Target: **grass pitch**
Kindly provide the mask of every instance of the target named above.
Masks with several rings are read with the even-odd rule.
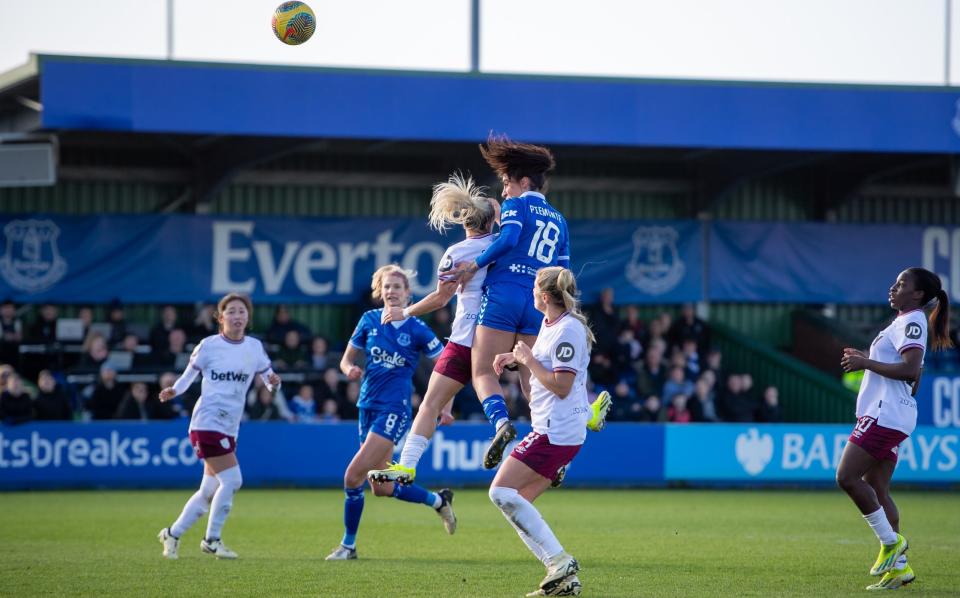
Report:
[[[191,491],[121,491],[0,493],[0,595],[23,596],[344,596],[521,596],[537,587],[544,571],[481,490],[457,491],[455,505],[461,526],[453,537],[445,535],[439,518],[426,507],[368,496],[358,541],[359,561],[324,563],[323,558],[339,541],[342,531],[342,492],[335,491],[241,489],[224,532],[225,542],[241,555],[238,561],[217,561],[198,550],[206,520],[197,524],[182,540],[179,561],[165,561],[154,535],[176,517]],[[580,560],[584,596],[846,596],[859,594],[876,579],[866,574],[877,553],[877,542],[851,502],[841,492],[654,490],[591,491],[564,489],[549,492],[536,503],[566,548]],[[960,499],[952,492],[899,492],[895,494],[911,548],[908,554],[918,580],[900,592],[937,596],[958,596],[960,588],[957,566],[960,553]]]

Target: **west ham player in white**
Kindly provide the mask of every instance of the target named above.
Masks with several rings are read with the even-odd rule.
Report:
[[[186,369],[172,387],[164,388],[159,395],[160,401],[168,401],[187,390],[198,375],[202,375],[201,396],[194,409],[189,428],[190,440],[197,454],[204,462],[204,475],[199,489],[187,502],[180,516],[171,526],[160,531],[158,537],[163,545],[163,557],[177,559],[179,539],[206,513],[210,512],[205,538],[201,542],[201,551],[223,559],[236,559],[237,554],[225,546],[221,539],[221,532],[232,506],[234,495],[242,485],[241,471],[235,454],[237,437],[247,392],[255,375],[260,375],[271,393],[280,387],[280,377],[272,371],[269,359],[260,341],[244,335],[252,314],[252,304],[247,296],[228,294],[219,301],[217,311],[220,334],[203,339],[195,348]]]
[[[526,596],[553,595],[580,595],[581,584],[577,576],[580,564],[563,547],[532,502],[550,486],[557,471],[569,464],[581,448],[586,436],[586,425],[591,413],[585,383],[594,336],[579,309],[575,279],[572,272],[562,267],[548,267],[538,271],[533,289],[534,307],[545,315],[537,339],[531,349],[520,339],[511,353],[497,354],[492,365],[498,376],[506,366],[515,363],[523,364],[531,373],[530,411],[533,431],[517,445],[498,471],[489,490],[490,498],[516,530],[523,542],[546,567],[547,572],[538,589]]]
[[[394,264],[378,268],[372,279],[373,298],[384,301],[384,309],[369,310],[361,317],[340,363],[341,372],[351,380],[362,380],[358,407],[360,412],[359,431],[360,447],[344,473],[344,534],[340,543],[325,560],[348,560],[357,558],[356,539],[364,504],[363,486],[368,470],[386,467],[396,444],[403,436],[411,420],[412,378],[422,352],[432,359],[440,355],[443,347],[431,330],[420,320],[414,317],[382,324],[382,310],[407,306],[410,297],[409,273]],[[403,501],[427,505],[438,513],[448,533],[453,534],[456,528],[456,518],[452,508],[453,492],[447,489],[434,493],[416,485],[403,485],[392,482],[380,483],[371,481],[370,485],[375,495],[392,497]],[[366,373],[356,362],[364,353],[366,357]]]
[[[900,273],[889,292],[889,303],[898,313],[893,322],[878,335],[871,345],[868,355],[851,348],[845,348],[841,364],[846,372],[865,370],[858,396],[856,410],[857,422],[842,455],[837,472],[837,484],[850,496],[881,543],[880,553],[869,574],[883,576],[878,583],[868,586],[868,590],[896,589],[915,580],[915,575],[906,560],[907,540],[900,534],[899,512],[889,493],[889,485],[897,463],[897,447],[916,429],[917,405],[913,395],[920,376],[927,343],[928,324],[922,309],[934,304],[928,323],[933,332],[933,348],[938,350],[952,346],[948,334],[949,302],[938,275],[915,266]]]
[[[399,461],[386,469],[371,470],[367,476],[374,481],[394,481],[404,484],[412,483],[416,475],[416,467],[438,425],[452,422],[450,411],[454,397],[471,378],[471,352],[486,269],[482,269],[463,287],[458,289],[458,282],[448,278],[457,263],[474,261],[493,241],[492,227],[499,219],[500,205],[494,200],[487,198],[472,179],[453,174],[446,183],[439,183],[433,188],[429,225],[439,232],[444,232],[452,225],[462,225],[467,238],[449,247],[441,259],[438,269],[438,285],[435,291],[420,301],[406,308],[396,307],[383,310],[382,322],[386,323],[432,312],[446,306],[456,290],[457,306],[450,337],[434,368],[427,390],[406,440]]]

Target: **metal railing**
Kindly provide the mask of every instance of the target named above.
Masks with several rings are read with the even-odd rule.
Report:
[[[755,381],[754,387],[759,394],[765,386],[772,385],[778,388],[781,408],[785,422],[831,423],[852,422],[855,415],[856,394],[842,386],[841,382],[798,360],[767,345],[740,335],[728,327],[711,322],[712,346],[723,352],[723,370],[732,373],[749,372]]]

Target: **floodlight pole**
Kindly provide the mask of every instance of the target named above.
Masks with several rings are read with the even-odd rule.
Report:
[[[480,47],[480,0],[471,0],[471,65],[470,70],[474,73],[479,73]]]
[[[167,59],[172,61],[174,50],[174,0],[167,0]]]

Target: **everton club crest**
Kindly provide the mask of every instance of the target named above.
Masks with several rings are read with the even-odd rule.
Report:
[[[632,257],[625,269],[625,277],[640,291],[652,295],[660,295],[673,289],[682,279],[685,273],[685,265],[680,258],[677,243],[679,235],[673,227],[640,227],[633,234],[634,249]]]
[[[29,293],[35,293],[48,288],[60,280],[67,271],[66,261],[60,256],[57,245],[57,239],[60,233],[59,227],[50,220],[13,220],[3,228],[5,239],[5,252],[0,259],[0,273],[10,286]]]

